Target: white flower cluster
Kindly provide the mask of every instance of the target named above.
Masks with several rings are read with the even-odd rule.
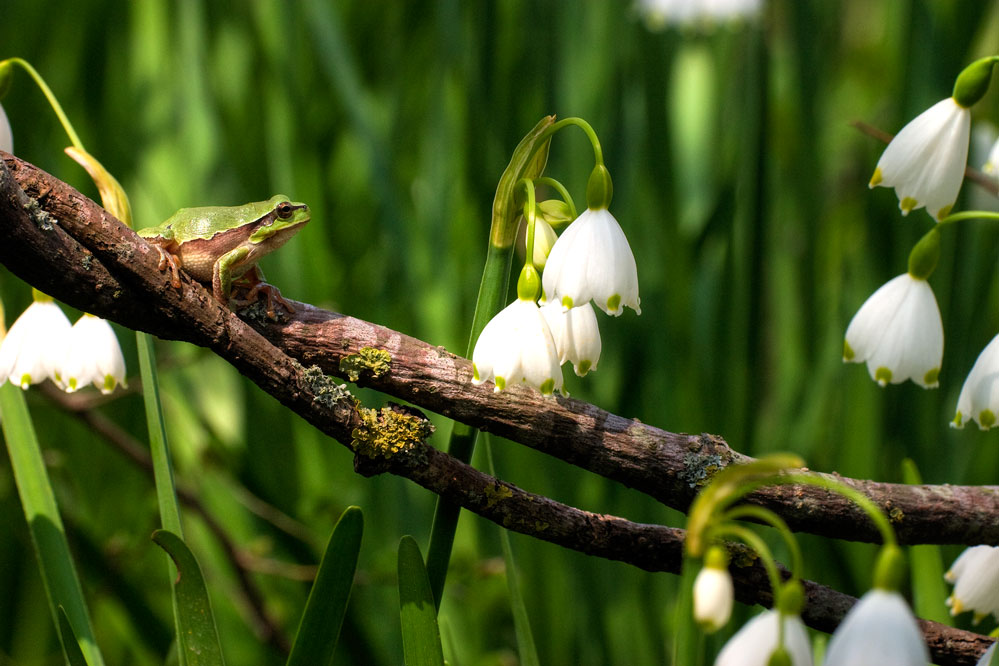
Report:
[[[759,14],[763,4],[763,0],[637,0],[636,7],[651,30],[662,30],[667,24],[686,25],[698,25],[710,27],[717,23],[740,20]]]
[[[967,611],[973,612],[976,624],[990,614],[999,619],[999,547],[980,545],[965,549],[952,565],[945,575],[945,580],[955,586],[947,602],[952,616]]]
[[[898,592],[875,588],[863,596],[847,614],[834,633],[828,645],[824,666],[926,666],[931,660],[915,617],[902,597]],[[715,666],[767,666],[777,646],[779,612],[772,609],[758,615],[740,629],[724,646],[715,661]],[[784,628],[784,645],[793,666],[811,666],[813,662],[809,640],[800,616],[785,614],[783,618]]]
[[[561,364],[571,362],[577,375],[582,376],[597,368],[602,347],[595,313],[590,300],[610,315],[620,315],[626,305],[640,314],[636,263],[629,244],[619,224],[606,208],[586,210],[571,223],[553,245],[545,263],[542,277],[544,306],[540,307],[533,300],[518,298],[488,322],[479,336],[473,351],[473,384],[493,380],[496,392],[520,382],[535,387],[547,396],[562,388]]]
[[[35,300],[13,324],[0,345],[0,383],[8,380],[24,389],[48,379],[67,392],[73,392],[91,383],[105,394],[110,394],[118,384],[125,385],[125,364],[118,341],[110,325],[104,320],[85,313],[73,326],[54,301]]]

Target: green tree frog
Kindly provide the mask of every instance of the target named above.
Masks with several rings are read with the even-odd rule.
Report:
[[[228,306],[234,287],[247,288],[246,299],[237,301],[242,305],[255,302],[261,291],[267,296],[267,315],[276,320],[274,302],[280,303],[290,314],[295,309],[281,297],[277,288],[265,283],[257,264],[260,258],[284,244],[311,219],[307,204],[291,201],[285,195],[275,195],[268,200],[229,207],[201,207],[181,209],[160,225],[139,230],[138,234],[155,247],[160,255],[159,270],[170,270],[174,287],[180,289],[179,269],[203,284],[210,284],[215,298]]]

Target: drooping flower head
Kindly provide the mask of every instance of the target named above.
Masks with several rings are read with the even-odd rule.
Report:
[[[600,335],[595,313],[590,303],[564,310],[560,303],[550,302],[540,308],[548,324],[558,351],[560,363],[572,362],[576,376],[583,376],[597,368],[602,346]]]
[[[568,226],[552,247],[543,275],[544,299],[548,302],[561,303],[566,309],[584,304],[592,299],[595,305],[610,315],[621,315],[624,306],[631,307],[636,313],[641,314],[636,263],[628,241],[614,216],[605,208],[594,209],[589,208]]]
[[[909,378],[925,388],[937,387],[943,354],[943,325],[935,297],[927,281],[906,273],[896,277],[878,289],[861,307],[849,324],[845,338],[843,359],[847,362],[866,362],[871,377],[881,385],[902,383]]]
[[[730,620],[734,598],[734,586],[728,570],[728,554],[721,546],[712,546],[705,555],[704,565],[696,577],[693,588],[694,619],[705,632],[712,633],[723,627]]]
[[[949,213],[959,194],[967,161],[970,132],[970,110],[956,101],[954,97],[947,97],[923,112],[903,128],[888,145],[878,163],[870,182],[870,187],[880,186],[893,187],[899,200],[899,207],[904,215],[915,209],[923,207],[939,221]]]
[[[725,645],[714,662],[714,666],[768,666],[771,657],[778,646],[779,611],[771,609],[759,614],[743,626]],[[784,646],[791,659],[792,666],[811,666],[813,662],[807,633],[801,620],[797,615],[783,615]]]
[[[85,313],[73,326],[67,338],[66,353],[61,369],[60,381],[67,392],[73,392],[91,383],[105,394],[110,394],[118,384],[125,385],[125,364],[121,349],[113,330],[106,320]]]
[[[33,384],[37,384],[49,378],[58,384],[60,368],[65,352],[66,337],[71,327],[69,320],[51,299],[37,297],[35,301],[26,309],[10,328],[0,347],[0,382],[8,380],[24,389]]]
[[[962,428],[970,420],[975,420],[981,430],[987,430],[997,424],[997,417],[999,417],[999,334],[989,342],[980,354],[965,381],[959,395],[955,417],[951,424],[953,427]]]
[[[864,595],[848,613],[834,633],[828,645],[825,666],[924,666],[930,663],[930,657],[917,622],[903,597],[897,592],[875,587]]]
[[[989,614],[999,617],[999,547],[980,545],[965,549],[952,565],[950,569],[945,575],[945,579],[954,585],[953,592],[947,601],[952,616],[967,611],[973,611],[976,624]]]

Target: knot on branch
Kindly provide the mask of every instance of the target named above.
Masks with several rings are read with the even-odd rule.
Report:
[[[434,431],[434,427],[419,410],[392,403],[378,410],[359,407],[358,414],[361,423],[352,432],[351,448],[355,451],[355,470],[367,477],[384,472],[402,460],[409,464],[426,464],[421,445]]]

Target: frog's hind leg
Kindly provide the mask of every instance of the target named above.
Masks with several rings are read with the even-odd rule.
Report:
[[[150,243],[156,249],[159,254],[158,270],[163,271],[169,270],[171,278],[171,286],[179,290],[182,285],[180,277],[180,263],[179,258],[157,243]]]

